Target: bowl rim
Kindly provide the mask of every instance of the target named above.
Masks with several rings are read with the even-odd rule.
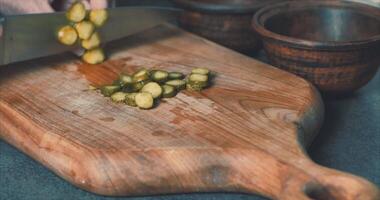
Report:
[[[289,46],[306,49],[319,49],[323,50],[338,49],[352,49],[365,48],[375,43],[380,42],[380,33],[374,36],[359,40],[347,41],[319,41],[297,38],[276,33],[265,28],[265,22],[271,17],[279,13],[289,12],[293,11],[319,7],[342,8],[353,10],[358,13],[369,16],[379,20],[380,24],[380,8],[378,8],[361,3],[354,2],[343,0],[322,0],[318,1],[312,0],[305,0],[301,2],[295,1],[289,1],[278,3],[264,7],[257,12],[253,18],[252,23],[253,29],[263,38],[278,42],[285,43]]]
[[[172,0],[173,3],[183,8],[191,10],[203,12],[208,13],[232,14],[247,14],[255,12],[266,5],[279,1],[280,0],[267,0],[265,1],[257,0],[249,5],[229,4],[221,4],[202,1],[190,0]]]

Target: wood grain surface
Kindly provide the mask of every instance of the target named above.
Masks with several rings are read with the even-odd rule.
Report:
[[[103,64],[94,66],[84,64],[70,55],[62,55],[6,66],[0,68],[0,135],[4,140],[35,159],[66,180],[83,189],[99,194],[121,196],[161,194],[166,193],[208,192],[218,191],[255,193],[275,199],[379,199],[379,191],[374,185],[361,178],[318,166],[306,157],[303,149],[313,138],[322,121],[323,107],[319,95],[311,84],[295,76],[169,26],[161,26],[109,45],[110,59]],[[205,66],[217,73],[212,87],[199,93],[186,91],[171,99],[164,99],[154,110],[141,110],[112,102],[95,91],[87,91],[88,84],[99,85],[109,83],[121,72],[132,72],[141,67],[156,68],[187,73],[194,67]]]

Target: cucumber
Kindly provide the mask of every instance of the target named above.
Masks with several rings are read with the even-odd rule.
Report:
[[[149,82],[151,83],[147,83],[141,90],[141,92],[146,92],[152,94],[153,98],[158,98],[162,95],[163,91],[162,87],[157,83],[155,82]]]
[[[87,40],[83,40],[81,41],[81,45],[84,49],[88,50],[93,49],[99,47],[99,46],[101,42],[99,34],[96,32],[94,32]]]
[[[134,82],[138,82],[145,81],[150,79],[150,75],[149,71],[145,69],[142,69],[140,70],[133,75],[133,80]]]
[[[127,93],[123,92],[117,92],[111,95],[111,100],[116,103],[124,102],[126,98]]]
[[[92,34],[94,33],[95,29],[95,27],[93,23],[89,21],[82,21],[75,24],[74,27],[76,29],[79,38],[85,40],[89,39]]]
[[[178,91],[182,90],[186,88],[186,81],[182,80],[171,80],[169,81],[168,81],[164,84],[169,85],[175,87],[176,90]]]
[[[191,74],[188,79],[187,82],[186,88],[189,90],[196,91],[200,91],[206,87],[208,86],[208,77],[207,75],[197,74]]]
[[[105,56],[103,50],[101,48],[98,48],[90,50],[85,51],[85,52],[82,56],[82,60],[87,63],[90,64],[97,64],[101,63],[105,60]]]
[[[68,25],[60,28],[57,33],[57,37],[59,42],[65,45],[70,46],[75,44],[78,39],[78,35],[76,31],[72,26]]]
[[[136,107],[137,105],[135,99],[135,98],[138,93],[127,93],[126,98],[124,102],[129,106]]]
[[[135,101],[137,106],[142,109],[148,109],[152,108],[154,103],[154,99],[153,97],[150,93],[144,92],[140,92],[142,93],[137,93],[135,97]]]
[[[141,90],[146,84],[150,82],[150,80],[144,80],[146,81],[142,81],[133,83],[132,88],[133,92],[137,92]]]
[[[108,14],[107,10],[103,9],[98,9],[96,10],[91,10],[89,14],[89,19],[96,27],[100,27],[104,25],[108,18]]]
[[[74,22],[79,22],[83,20],[86,16],[87,12],[84,4],[78,1],[70,6],[66,13],[66,17],[69,21]]]
[[[104,86],[100,88],[101,93],[106,97],[110,97],[113,94],[119,91],[120,91],[121,87],[117,85],[106,85],[108,86]]]
[[[175,87],[174,87],[170,85],[163,85],[162,88],[163,88],[163,92],[162,97],[165,98],[171,98],[175,96],[176,96],[177,93]]]
[[[191,73],[193,74],[197,74],[208,75],[210,71],[208,69],[204,68],[194,68]]]
[[[168,79],[171,80],[180,79],[184,79],[185,77],[185,75],[179,72],[170,72],[168,76]]]
[[[153,70],[155,71],[151,71],[151,79],[156,82],[161,83],[163,83],[168,80],[169,73],[165,71],[159,70]]]

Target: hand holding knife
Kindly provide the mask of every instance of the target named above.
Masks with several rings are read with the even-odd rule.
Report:
[[[78,48],[78,46],[64,46],[57,41],[56,32],[61,26],[67,24],[67,20],[64,12],[57,12],[55,13],[33,14],[26,14],[6,16],[0,16],[0,65],[32,59],[60,53]],[[125,37],[129,35],[155,26],[164,22],[175,19],[180,10],[175,9],[151,7],[122,7],[107,9],[109,16],[107,23],[99,31],[103,42],[107,42]]]

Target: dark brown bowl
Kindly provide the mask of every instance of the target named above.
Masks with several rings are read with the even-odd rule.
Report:
[[[243,52],[254,52],[262,47],[260,39],[253,31],[251,27],[251,21],[254,14],[257,10],[271,3],[278,1],[278,0],[229,0],[172,0],[176,5],[185,9],[179,20],[181,27],[196,34],[235,50]]]
[[[353,2],[332,0],[326,1],[309,1],[287,2],[275,4],[264,8],[257,12],[253,21],[253,27],[263,40],[264,48],[271,64],[278,67],[289,71],[305,78],[312,82],[322,91],[334,93],[344,93],[353,91],[363,86],[373,78],[380,64],[380,9]]]

